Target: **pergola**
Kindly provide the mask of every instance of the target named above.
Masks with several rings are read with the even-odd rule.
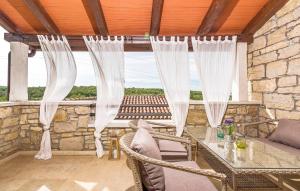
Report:
[[[85,51],[86,47],[83,40],[82,35],[93,35],[112,36],[121,35],[125,37],[124,47],[125,51],[152,51],[149,35],[158,36],[201,36],[234,35],[238,36],[238,49],[237,53],[239,65],[239,72],[235,82],[237,89],[233,95],[234,100],[247,100],[247,43],[253,42],[253,34],[289,0],[184,0],[107,0],[4,0],[0,1],[0,25],[9,32],[4,35],[5,40],[11,43],[11,51],[9,54],[9,77],[8,81],[9,101],[27,101],[28,61],[28,56],[34,56],[36,50],[40,50],[40,46],[36,34],[61,35],[66,36],[73,51]],[[191,41],[188,48],[192,48]]]
[[[189,0],[185,1],[177,0],[128,0],[124,1],[118,0],[53,0],[49,1],[45,0],[4,0],[0,2],[0,25],[10,32],[5,34],[5,40],[12,42],[22,42],[28,45],[34,50],[39,49],[39,45],[36,34],[61,34],[66,35],[73,50],[87,50],[80,35],[97,35],[108,36],[121,35],[126,36],[125,51],[151,51],[151,47],[149,41],[144,37],[149,35],[182,36],[238,35],[239,42],[252,42],[254,33],[278,10],[289,0],[200,0]]]

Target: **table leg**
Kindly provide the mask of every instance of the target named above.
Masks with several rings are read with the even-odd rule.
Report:
[[[237,182],[235,173],[232,173],[232,187],[233,191],[237,191]]]

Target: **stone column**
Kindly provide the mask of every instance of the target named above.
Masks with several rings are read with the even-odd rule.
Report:
[[[243,42],[239,42],[237,43],[236,66],[236,76],[234,77],[232,91],[232,100],[235,101],[248,101],[248,89],[247,70],[247,43]]]
[[[11,56],[10,71],[10,82],[10,86],[9,101],[27,101],[28,99],[28,56],[29,46],[20,42],[11,42],[10,45]]]

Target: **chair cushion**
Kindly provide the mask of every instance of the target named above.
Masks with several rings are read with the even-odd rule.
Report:
[[[184,161],[188,160],[188,153],[186,152],[160,152],[162,159],[162,160],[171,162]]]
[[[187,152],[187,151],[183,145],[179,142],[167,140],[159,140],[159,148],[161,152]]]
[[[269,139],[263,138],[258,138],[258,140],[262,142],[270,145],[278,149],[282,150],[286,152],[288,152],[294,155],[300,156],[300,149],[297,149],[293,147],[286,145],[276,142],[270,141]]]
[[[279,121],[277,129],[271,135],[269,138],[269,140],[291,146],[295,148],[300,148],[300,137],[299,139],[300,131],[300,120],[281,119]]]
[[[131,146],[132,149],[137,152],[148,157],[156,159],[161,160],[160,152],[158,147],[155,141],[148,131],[142,128],[138,129],[132,141]],[[164,183],[165,181],[163,169],[161,166],[159,166],[144,162],[140,162],[139,165],[141,172],[141,178],[144,185],[147,189],[148,190],[152,191],[153,190],[163,190],[165,189],[165,185]]]
[[[165,174],[165,191],[218,191],[215,187],[206,176],[199,175],[181,171],[164,167],[163,169]],[[193,161],[185,161],[181,162],[177,162],[174,164],[179,164],[188,167],[199,169],[199,166]]]
[[[143,128],[149,131],[153,131],[153,127],[148,123],[144,120],[143,119],[139,119],[137,123],[137,127],[139,128]]]

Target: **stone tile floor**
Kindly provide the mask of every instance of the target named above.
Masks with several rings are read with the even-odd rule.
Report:
[[[34,159],[33,156],[28,156],[19,156],[7,162],[0,165],[0,191],[96,191],[129,191],[134,184],[132,175],[126,164],[126,157],[122,156],[121,160],[107,160],[107,156],[105,156],[101,159],[99,159],[94,156],[53,156],[52,160],[43,161]],[[198,153],[197,162],[201,168],[206,169],[211,168],[203,158],[199,152]],[[293,178],[291,176],[291,180],[296,179],[291,184],[295,186],[296,181],[296,188],[300,188],[299,181],[299,177]],[[212,181],[219,190],[220,188],[220,182],[212,179]],[[229,187],[227,191],[232,191]]]
[[[52,160],[43,161],[34,159],[33,156],[20,156],[0,165],[0,191],[95,191],[93,190],[102,191],[123,191],[132,186],[133,184],[133,178],[130,171],[126,165],[126,158],[122,157],[120,161],[113,161],[107,160],[107,155],[103,159],[99,159],[94,156],[53,156]]]

